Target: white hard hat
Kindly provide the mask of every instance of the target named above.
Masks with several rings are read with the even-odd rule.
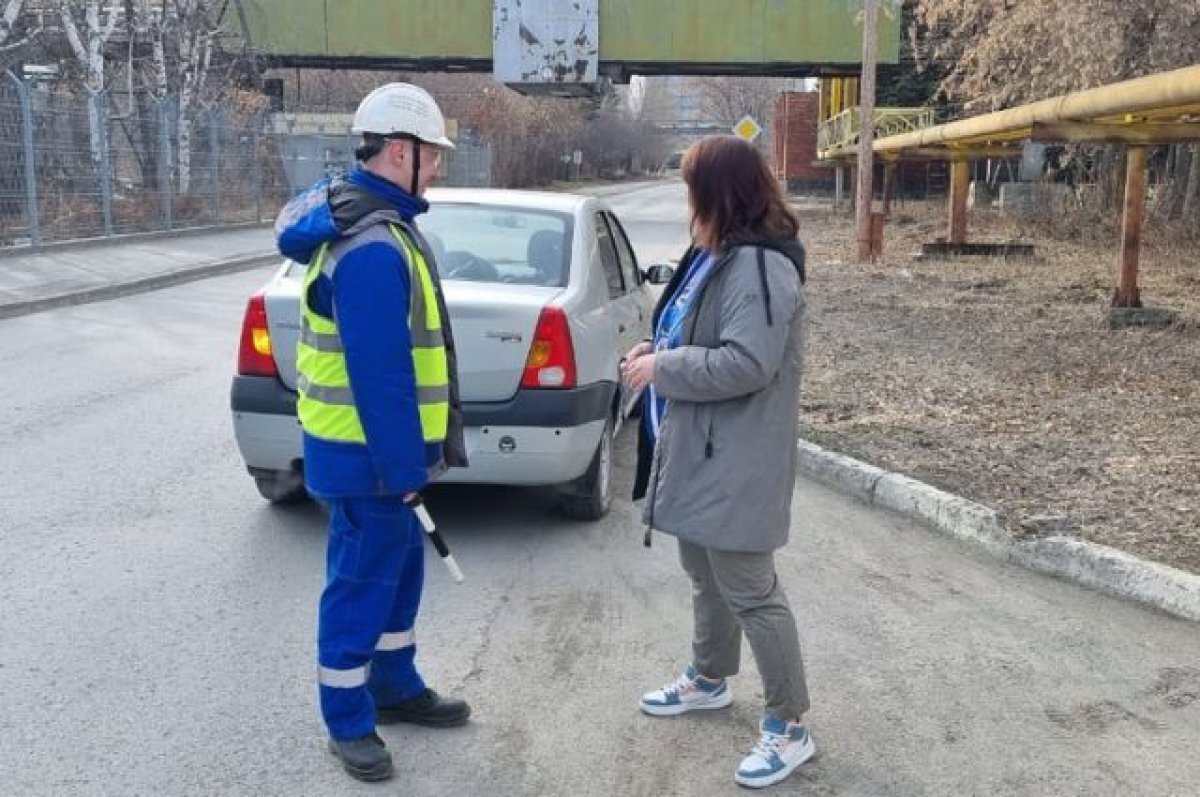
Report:
[[[441,148],[454,149],[454,144],[446,135],[445,120],[438,106],[430,94],[416,85],[405,83],[391,83],[375,89],[362,100],[353,119],[352,132],[357,134],[372,133],[384,136],[401,134],[412,136],[424,142]]]

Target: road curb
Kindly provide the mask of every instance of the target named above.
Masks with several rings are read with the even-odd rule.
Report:
[[[113,299],[254,268],[282,260],[278,253],[273,252],[233,258],[175,270],[142,278],[26,300],[20,300],[0,305],[0,319],[12,318],[61,307],[78,305]]]
[[[1200,622],[1200,576],[1138,558],[1109,547],[1071,537],[1053,536],[1028,540],[1016,539],[1009,533],[999,512],[986,506],[946,492],[900,474],[889,472],[802,440],[798,442],[799,473],[870,505],[894,511],[935,530],[978,545],[992,554],[1037,571],[1053,575],[1102,592],[1147,604],[1178,617]]]
[[[214,234],[259,229],[267,230],[273,228],[274,221],[261,221],[177,228],[169,230],[159,230],[91,237],[49,241],[36,245],[16,245],[0,246],[0,262],[7,258],[19,257],[31,254],[53,254],[58,252],[83,250],[125,244],[149,243],[166,240],[174,240],[205,236]]]

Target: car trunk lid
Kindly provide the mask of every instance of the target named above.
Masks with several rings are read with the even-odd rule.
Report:
[[[287,270],[275,278],[265,291],[265,301],[272,351],[281,381],[292,390],[296,389],[296,352],[301,326],[300,290],[304,271],[304,266],[292,263]]]
[[[515,395],[521,379],[541,310],[562,288],[554,288],[445,280],[443,288],[455,340],[461,401],[469,402],[505,401]],[[265,297],[272,349],[282,382],[292,390],[296,389],[296,347],[300,331],[300,291],[303,268],[294,266],[270,286]]]
[[[523,374],[541,309],[562,290],[556,288],[463,282],[446,280],[443,285],[455,342],[461,399],[465,402],[505,401],[515,395]]]

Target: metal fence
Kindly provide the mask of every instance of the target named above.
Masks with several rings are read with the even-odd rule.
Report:
[[[354,142],[347,115],[246,113],[232,107],[197,108],[181,116],[177,100],[154,101],[143,96],[66,93],[50,85],[23,82],[9,72],[0,77],[0,246],[34,246],[55,241],[271,220],[283,202],[322,177],[352,165]],[[487,145],[466,133],[459,136],[459,147],[444,158],[442,185],[490,185],[491,157]]]

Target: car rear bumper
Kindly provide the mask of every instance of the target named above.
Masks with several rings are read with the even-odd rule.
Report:
[[[467,426],[464,434],[470,467],[449,469],[438,481],[445,483],[478,483],[516,485],[548,485],[569,482],[584,474],[595,452],[605,425],[604,419],[574,426],[556,427],[493,425],[478,427]]]
[[[296,413],[296,394],[274,377],[234,376],[231,392],[231,405],[236,442],[247,467],[252,470],[258,469],[276,471],[297,470],[302,462],[302,433]]]
[[[576,479],[584,473],[595,451],[613,403],[616,386],[608,381],[569,390],[518,391],[508,402],[466,403],[463,408],[469,469],[452,469],[439,480],[450,483],[489,483],[523,485],[558,484]],[[290,470],[298,468],[302,460],[302,437],[296,414],[296,394],[274,377],[235,376],[230,394],[236,440],[247,467],[271,470]]]

